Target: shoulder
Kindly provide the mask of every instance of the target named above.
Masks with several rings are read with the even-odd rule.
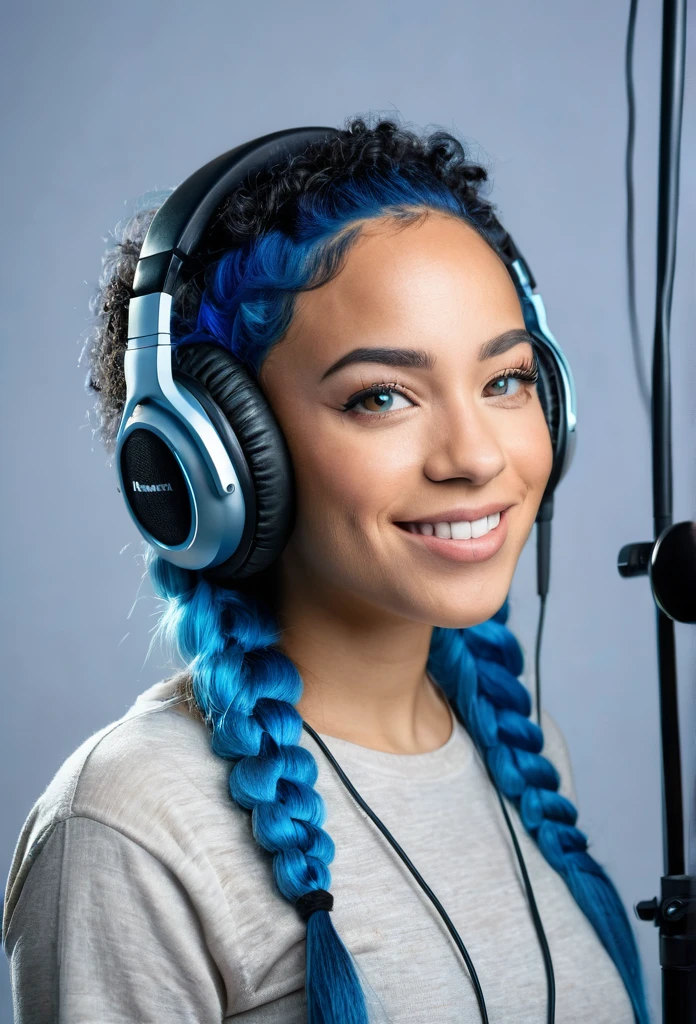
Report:
[[[559,792],[577,806],[577,797],[569,749],[564,734],[556,720],[542,707],[541,718],[541,726],[544,738],[544,743],[541,754],[548,759],[558,771],[560,776]]]
[[[200,858],[200,847],[210,840],[211,833],[224,821],[232,855],[236,837],[241,845],[253,843],[248,815],[230,799],[228,785],[230,764],[212,752],[208,728],[202,719],[171,700],[138,700],[123,717],[95,732],[65,759],[29,812],[16,844],[5,893],[3,928],[7,926],[29,871],[59,824],[71,819],[88,819],[103,827],[79,833],[99,837],[99,843],[119,842],[123,837],[143,848],[182,880],[191,864]]]

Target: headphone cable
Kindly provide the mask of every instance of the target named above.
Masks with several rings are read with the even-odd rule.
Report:
[[[483,1024],[490,1024],[481,986],[472,961],[457,930],[441,904],[435,895],[396,840],[354,787],[328,748],[310,725],[303,719],[303,727],[313,738],[321,748],[341,780],[354,798],[382,833],[405,864],[423,890],[437,909],[467,965],[475,991],[482,1018]]]
[[[483,1024],[490,1024],[482,988],[471,958],[457,930],[440,902],[393,836],[357,791],[326,745],[312,727],[303,719],[303,728],[313,737],[352,796],[381,832],[407,867],[439,913],[465,962],[473,984]],[[520,848],[506,809],[496,783],[484,759],[482,758],[488,775],[498,796],[520,866],[544,960],[548,986],[547,1017],[548,1024],[555,1024],[555,982],[549,949]],[[452,707],[455,717],[466,729],[456,709]]]
[[[541,697],[540,664],[541,640],[544,620],[546,601],[546,592],[540,595],[540,604],[535,649],[535,674],[536,706],[537,722],[540,728],[542,728],[541,717]]]

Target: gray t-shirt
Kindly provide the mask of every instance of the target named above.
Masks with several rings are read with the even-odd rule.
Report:
[[[305,1024],[305,923],[274,886],[271,856],[253,840],[249,812],[233,803],[228,791],[229,763],[213,754],[205,722],[190,713],[171,679],[146,689],[122,718],[95,733],[68,757],[34,805],[19,836],[5,895],[3,943],[10,962],[16,1024],[212,1024],[231,1019],[248,1024]],[[323,739],[361,795],[387,826],[443,904],[465,942],[480,980],[492,1024],[545,1024],[547,979],[519,868],[499,803],[468,733],[453,717],[453,733],[441,749],[413,756],[380,752],[322,734]],[[342,784],[316,742],[303,730],[301,743],[315,754],[319,771],[317,787],[328,809],[325,827],[337,846],[332,865],[333,923],[356,961],[373,1021],[387,1024],[479,1024],[480,1014],[467,968],[436,910],[386,840]],[[512,804],[506,802],[530,876],[555,969],[557,1024],[635,1024],[630,1002],[616,968],[562,880],[527,835]],[[544,712],[545,753],[562,776],[561,792],[575,801],[567,749],[556,723]]]

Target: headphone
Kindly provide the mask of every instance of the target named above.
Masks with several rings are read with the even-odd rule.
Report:
[[[178,349],[174,361],[171,338],[172,299],[178,283],[211,255],[205,239],[218,207],[245,179],[305,150],[307,146],[341,134],[336,128],[306,127],[273,132],[229,150],[194,172],[169,196],[151,221],[139,256],[129,304],[128,339],[124,362],[127,396],[116,440],[116,463],[121,491],[136,527],[160,557],[182,568],[205,571],[205,577],[222,585],[254,575],[269,567],[280,556],[294,526],[294,480],[288,449],[280,428],[255,378],[235,355],[218,345],[199,342]],[[546,556],[540,553],[539,572],[548,585],[548,543],[555,488],[571,466],[576,444],[576,391],[569,364],[548,327],[545,308],[528,264],[498,220],[493,217],[490,230],[517,290],[527,330],[532,336],[539,369],[538,391],[551,436],[554,462],[536,519],[545,542]],[[488,1017],[481,987],[467,950],[446,912],[397,842],[355,789],[319,736],[305,721],[304,728],[314,738],[349,791],[394,848],[438,910],[464,960],[472,980],[484,1024]],[[555,986],[549,949],[517,838],[493,775],[484,760],[484,766],[498,796],[520,866],[545,964],[548,989],[548,1024],[554,1024]]]
[[[204,571],[207,578],[224,585],[262,571],[279,557],[294,526],[294,477],[283,434],[255,378],[236,356],[218,345],[198,342],[178,349],[174,361],[170,330],[172,299],[178,282],[200,263],[205,233],[220,203],[247,178],[315,143],[342,134],[334,128],[307,127],[273,132],[227,151],[192,174],[165,200],[150,224],[138,259],[129,306],[128,339],[124,362],[127,396],[116,440],[116,463],[121,491],[136,527],[160,557],[182,568]],[[492,223],[501,255],[517,289],[527,329],[533,337],[539,370],[539,394],[552,439],[553,464],[536,522],[551,520],[554,490],[571,465],[576,443],[576,394],[570,366],[549,329],[544,305],[531,270],[509,235],[494,217]]]

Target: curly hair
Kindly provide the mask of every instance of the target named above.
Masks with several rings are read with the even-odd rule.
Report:
[[[434,211],[467,220],[498,252],[500,227],[484,194],[487,169],[469,160],[462,142],[441,128],[421,135],[389,119],[371,124],[358,116],[329,138],[243,182],[218,208],[206,233],[198,271],[182,282],[174,298],[173,335],[181,362],[201,342],[229,349],[257,374],[269,349],[283,337],[292,318],[296,295],[326,282],[339,271],[366,218],[389,217],[398,227]],[[315,787],[318,769],[312,753],[300,745],[303,723],[296,707],[304,686],[296,665],[281,651],[273,588],[222,587],[198,572],[180,569],[150,553],[148,566],[156,593],[166,601],[157,634],[174,644],[188,668],[189,693],[211,733],[213,752],[231,762],[229,789],[232,799],[250,811],[254,838],[272,856],[275,881],[284,898],[297,904],[314,889],[330,890],[334,843],[323,827],[326,807]],[[524,666],[521,646],[507,625],[509,600],[487,623],[460,629],[434,627],[427,666],[485,759],[502,793],[509,798],[548,863],[560,874],[617,967],[632,1002],[637,1024],[649,1022],[639,958],[631,924],[610,878],[588,852],[588,837],[576,827],[577,809],[559,793],[560,773],[542,753],[544,733],[530,718],[532,699],[519,678]],[[128,304],[136,262],[148,226],[157,209],[141,210],[118,229],[115,246],[105,255],[99,286],[91,307],[97,318],[86,349],[90,363],[88,387],[94,396],[102,440],[112,450],[125,397],[123,370]],[[328,909],[320,909],[306,921],[306,993],[309,1024],[367,1024],[366,1005],[353,960],[333,926]]]

